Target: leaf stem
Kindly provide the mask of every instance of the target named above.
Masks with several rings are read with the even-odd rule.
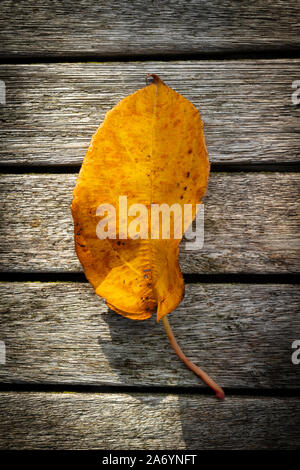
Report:
[[[225,397],[224,391],[201,369],[188,359],[182,351],[177,342],[175,338],[169,322],[166,315],[162,319],[169,339],[171,344],[179,358],[197,375],[210,387],[216,392],[217,398],[222,399]]]

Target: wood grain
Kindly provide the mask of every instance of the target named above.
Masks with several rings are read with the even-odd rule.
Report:
[[[45,0],[18,2],[3,0],[0,4],[0,60],[21,61],[61,60],[62,63],[10,64],[0,66],[0,79],[6,84],[6,105],[0,105],[0,157],[2,166],[22,166],[80,165],[91,138],[108,110],[124,97],[143,86],[146,73],[157,73],[172,87],[192,101],[201,112],[205,125],[207,145],[212,163],[257,164],[298,162],[300,146],[299,108],[291,102],[292,82],[299,79],[300,59],[203,61],[193,60],[159,62],[160,58],[222,57],[267,52],[292,54],[300,48],[298,23],[300,5],[288,0],[246,2],[194,0],[187,2],[135,0],[131,2],[83,0],[52,2]],[[71,386],[76,385],[115,386],[115,393],[66,393],[0,392],[0,449],[300,449],[300,401],[295,397],[229,396],[222,402],[198,392],[205,387],[177,358],[170,346],[162,326],[153,318],[145,322],[132,322],[110,311],[87,283],[1,282],[0,287],[1,304],[0,337],[6,348],[5,364],[0,363],[0,380],[13,388],[16,383]],[[187,355],[226,388],[281,393],[282,389],[298,390],[300,386],[298,368],[291,360],[293,342],[299,330],[299,289],[293,284],[199,284],[187,284],[185,299],[171,316],[171,322],[179,342]],[[212,174],[205,204],[205,248],[198,252],[181,251],[180,262],[184,273],[293,273],[299,270],[299,227],[297,213],[299,175],[294,173],[224,174]],[[1,176],[0,238],[1,271],[13,272],[78,272],[82,269],[74,253],[72,222],[69,208],[76,176],[69,174],[11,175]],[[170,393],[155,393],[152,386],[169,387]],[[144,386],[149,393],[135,393],[132,386]],[[107,58],[116,62],[86,62]],[[64,63],[69,58],[86,63]],[[192,387],[192,393],[182,393],[185,387]],[[129,388],[127,393],[120,393],[120,386]]]
[[[0,449],[124,449],[128,450],[149,449],[198,449],[241,449],[245,450],[262,449],[300,449],[300,400],[296,398],[273,398],[227,397],[222,403],[213,398],[194,395],[138,394],[129,392],[125,394],[30,393],[0,393],[0,415],[2,432],[0,436]]]
[[[299,3],[289,0],[276,0],[244,2],[213,0],[191,0],[187,2],[134,0],[128,2],[107,0],[104,2],[79,0],[55,2],[48,0],[29,0],[24,4],[1,0],[0,31],[1,57],[48,57],[73,56],[79,57],[132,56],[180,54],[270,50],[297,50],[299,43],[298,19],[300,14]]]
[[[180,255],[180,262],[184,273],[204,273],[237,272],[274,273],[297,272],[299,268],[299,226],[298,219],[299,207],[297,201],[299,197],[299,174],[291,173],[216,173],[211,175],[207,195],[205,199],[205,240],[203,250],[187,251],[183,249]],[[29,175],[4,175],[0,178],[1,206],[0,246],[2,271],[41,272],[57,271],[74,272],[80,271],[81,267],[74,250],[73,229],[70,207],[76,175],[68,174],[41,174]]]
[[[6,365],[0,366],[0,381],[7,383],[25,382],[45,384],[49,383],[72,384],[161,386],[180,387],[192,386],[202,388],[206,386],[181,363],[170,346],[162,323],[156,324],[155,314],[150,320],[142,322],[126,319],[108,309],[102,299],[95,295],[90,285],[82,283],[0,283],[1,302],[0,339],[6,346]],[[205,369],[224,387],[237,388],[300,388],[299,366],[293,364],[291,358],[293,351],[292,346],[300,327],[299,309],[300,297],[298,285],[187,284],[185,297],[182,303],[169,317],[179,343],[190,358]]]
[[[0,106],[1,129],[0,152],[1,163],[7,165],[72,165],[81,163],[92,136],[103,119],[106,112],[122,98],[144,86],[145,73],[156,72],[173,88],[188,98],[201,112],[205,125],[206,142],[212,162],[256,163],[271,162],[287,163],[299,160],[300,139],[299,108],[292,103],[291,96],[294,91],[291,84],[300,76],[300,59],[286,59],[288,60],[228,61],[217,62],[209,61],[153,62],[62,64],[0,65],[0,79],[6,82],[6,106]]]

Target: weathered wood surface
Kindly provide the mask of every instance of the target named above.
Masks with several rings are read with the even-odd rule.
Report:
[[[186,298],[170,318],[179,342],[189,357],[206,370],[223,386],[232,389],[247,389],[250,396],[228,396],[223,402],[196,392],[205,387],[179,360],[170,346],[161,324],[155,325],[155,317],[145,322],[132,322],[110,311],[87,283],[49,283],[1,282],[1,288],[0,338],[6,345],[6,364],[0,363],[0,380],[13,389],[16,383],[52,385],[115,385],[117,393],[0,393],[0,449],[257,449],[300,448],[300,404],[298,398],[250,397],[252,391],[265,390],[300,389],[299,367],[291,362],[292,345],[299,331],[299,290],[293,284],[186,284]],[[265,60],[79,63],[0,65],[0,78],[6,84],[6,106],[0,105],[0,165],[37,165],[80,165],[91,137],[107,111],[121,99],[141,87],[146,73],[158,73],[171,86],[192,101],[200,110],[205,123],[206,139],[211,161],[240,164],[275,162],[280,164],[299,160],[299,108],[292,103],[293,81],[299,79],[300,63],[298,59]],[[145,58],[181,57],[191,54],[250,53],[260,51],[297,51],[300,44],[298,28],[300,5],[290,1],[221,2],[214,1],[165,2],[138,0],[132,2],[83,0],[56,2],[42,0],[19,3],[3,0],[0,4],[0,58],[10,61],[57,59]],[[182,252],[180,260],[184,273],[293,273],[299,269],[299,253],[297,207],[299,176],[295,174],[220,174],[212,174],[206,202],[205,248],[199,252]],[[0,230],[1,270],[17,272],[76,272],[82,269],[74,253],[72,223],[69,207],[76,175],[6,175],[1,178],[2,201]],[[171,394],[154,393],[150,386],[168,386]],[[150,393],[135,393],[132,386],[144,386]],[[192,387],[195,393],[183,394],[177,387]],[[128,386],[128,393],[120,393],[120,386]]]
[[[103,300],[96,296],[90,285],[83,283],[1,283],[0,338],[6,344],[6,365],[0,365],[0,381],[8,383],[24,382],[37,383],[161,386],[186,386],[205,387],[201,380],[197,377],[180,362],[169,343],[162,323],[156,324],[155,314],[150,320],[139,322],[126,319],[108,309]],[[300,294],[298,285],[187,284],[185,299],[169,318],[179,343],[190,358],[205,369],[224,387],[237,388],[300,388],[299,366],[292,364],[292,343],[297,339],[300,328],[299,306]]]
[[[292,103],[292,82],[300,77],[300,59],[287,60],[229,61],[216,62],[210,61],[153,62],[65,64],[0,65],[0,79],[6,82],[6,106],[0,106],[1,127],[0,132],[0,156],[2,164],[38,165],[43,164],[80,164],[91,139],[107,111],[121,99],[144,86],[145,73],[152,72],[159,73],[166,83],[185,96],[200,110],[205,124],[206,141],[212,162],[279,162],[284,163],[299,160],[300,139],[299,108]]]
[[[188,273],[248,272],[272,273],[297,272],[299,268],[299,238],[298,207],[300,175],[295,173],[216,173],[211,175],[207,195],[205,199],[205,240],[203,249],[196,251],[181,251],[180,260],[183,272]],[[81,267],[74,250],[73,229],[70,207],[76,175],[70,174],[47,174],[29,175],[3,175],[0,179],[0,187],[2,204],[0,216],[2,221],[0,229],[1,271],[29,271],[42,272],[57,271],[78,272]]]
[[[125,393],[121,394],[36,393],[8,393],[0,393],[0,414],[1,426],[0,445],[1,449],[131,449],[234,449],[300,449],[300,400],[296,398],[275,398],[227,397],[222,403],[213,398],[194,395],[148,394]]]
[[[80,57],[88,55],[93,57],[142,55],[149,54],[172,54],[247,51],[288,49],[295,50],[300,46],[299,38],[298,19],[300,15],[299,3],[289,0],[276,0],[244,2],[213,0],[191,0],[187,2],[134,0],[125,2],[121,0],[100,2],[96,0],[83,0],[55,2],[48,0],[31,0],[18,3],[7,0],[2,0],[0,6],[0,57],[40,56],[55,57],[70,55]]]

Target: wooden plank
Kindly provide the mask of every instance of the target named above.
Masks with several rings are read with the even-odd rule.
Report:
[[[300,175],[295,173],[216,173],[211,175],[208,191],[205,201],[205,240],[203,249],[196,251],[181,251],[180,262],[184,273],[252,272],[259,273],[282,273],[299,271],[298,204]],[[55,271],[78,272],[81,267],[74,251],[73,228],[70,207],[76,175],[68,174],[30,174],[26,175],[3,175],[0,179],[0,187],[2,203],[0,235],[1,267],[2,271],[26,271],[43,272]]]
[[[296,50],[299,45],[298,19],[300,14],[299,4],[290,0],[258,1],[243,3],[238,2],[206,1],[191,0],[187,2],[157,1],[136,0],[128,2],[108,0],[104,2],[77,0],[71,3],[65,0],[54,5],[50,0],[28,0],[25,5],[12,3],[8,0],[1,0],[0,31],[1,57],[33,57],[37,56],[50,57],[71,56],[82,57],[88,55],[92,57],[146,55],[227,52],[238,51],[279,50]]]
[[[1,298],[0,339],[6,346],[6,364],[0,367],[0,381],[8,383],[14,382],[72,384],[163,386],[191,386],[203,388],[204,384],[180,362],[169,343],[162,323],[156,324],[155,314],[150,320],[142,322],[126,319],[108,309],[102,299],[95,295],[89,284],[79,283],[0,283]],[[185,299],[169,318],[179,343],[190,358],[205,369],[224,387],[237,388],[300,388],[299,366],[292,364],[292,343],[297,339],[300,326],[299,310],[300,294],[297,285],[187,284]]]
[[[6,106],[0,106],[0,114],[2,119],[0,153],[2,164],[45,165],[80,164],[91,139],[106,112],[122,98],[144,86],[144,76],[150,71],[160,74],[167,83],[194,103],[201,111],[205,126],[206,139],[211,161],[245,163],[279,162],[284,163],[299,160],[300,136],[299,108],[292,104],[291,96],[294,91],[291,83],[300,76],[300,60],[288,60],[230,61],[221,62],[205,61],[127,63],[8,65],[0,65],[0,79],[6,82]]]
[[[147,449],[231,449],[235,450],[274,449],[300,449],[300,400],[296,398],[272,398],[228,397],[222,402],[210,397],[193,395],[139,394],[134,393],[112,394],[44,393],[10,393],[0,393],[0,420],[1,424],[0,445],[1,449],[122,449],[130,450]]]

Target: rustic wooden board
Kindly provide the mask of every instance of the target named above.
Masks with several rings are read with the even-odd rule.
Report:
[[[0,154],[2,164],[46,165],[51,164],[80,164],[83,158],[92,136],[103,119],[106,112],[122,98],[144,86],[144,78],[147,72],[156,72],[172,87],[192,101],[201,112],[205,125],[206,139],[211,161],[216,162],[254,163],[273,162],[285,163],[299,160],[300,139],[299,108],[292,103],[291,96],[294,91],[291,83],[300,77],[300,59],[287,60],[229,61],[216,62],[210,61],[153,62],[64,64],[0,65],[0,79],[6,82],[6,106],[0,106],[1,125]]]
[[[0,31],[1,57],[15,57],[30,56],[56,57],[70,55],[80,57],[126,56],[152,54],[156,55],[194,53],[271,50],[289,49],[296,50],[299,45],[298,19],[300,15],[299,5],[295,1],[287,0],[241,2],[213,0],[191,0],[187,2],[134,0],[126,2],[109,0],[104,2],[80,0],[70,2],[66,0],[54,3],[49,0],[31,0],[15,4],[8,0],[1,0]]]
[[[2,432],[0,436],[0,449],[134,449],[194,449],[198,450],[207,449],[300,449],[300,400],[296,398],[273,398],[227,397],[223,403],[214,398],[194,395],[140,394],[133,393],[111,394],[45,393],[0,393],[0,415]]]
[[[0,366],[0,381],[8,383],[16,382],[37,383],[161,386],[192,386],[203,388],[204,384],[180,362],[169,343],[162,323],[156,324],[155,315],[149,320],[141,322],[126,319],[109,310],[102,299],[95,295],[90,285],[82,283],[0,283],[1,302],[0,339],[6,346],[6,365]],[[300,293],[297,285],[187,284],[185,299],[169,318],[179,342],[186,354],[205,369],[224,387],[237,388],[300,388],[299,366],[293,364],[291,358],[293,352],[292,345],[300,328],[299,308]]]
[[[300,146],[299,108],[291,102],[292,82],[299,79],[300,60],[153,61],[165,57],[200,57],[206,54],[249,54],[268,50],[293,54],[299,47],[298,21],[300,6],[291,1],[255,2],[246,3],[213,1],[166,2],[135,0],[131,2],[111,1],[102,2],[77,0],[73,2],[28,1],[24,4],[3,0],[0,5],[0,59],[11,61],[115,58],[116,62],[0,65],[0,78],[6,84],[6,105],[0,105],[0,165],[22,166],[80,165],[91,137],[107,111],[122,98],[141,87],[146,73],[159,73],[168,84],[191,100],[201,111],[205,124],[207,145],[212,163],[259,164],[272,162],[281,164],[298,162]],[[222,403],[205,394],[203,383],[182,365],[169,345],[162,324],[155,325],[155,317],[145,322],[132,322],[110,311],[87,283],[49,283],[1,282],[0,340],[6,347],[6,363],[1,356],[0,380],[13,388],[16,383],[69,386],[80,385],[115,386],[116,393],[32,393],[0,392],[0,449],[300,449],[300,407],[298,398],[228,396]],[[272,395],[283,389],[300,389],[298,366],[291,364],[292,346],[299,330],[299,292],[295,284],[187,284],[185,300],[172,315],[171,322],[179,342],[189,357],[204,368],[225,388],[253,391],[272,389]],[[212,174],[206,202],[205,248],[198,252],[182,252],[180,262],[184,273],[293,273],[299,269],[299,253],[297,207],[299,175],[293,174],[222,174]],[[23,175],[4,175],[1,179],[2,200],[0,232],[1,270],[11,272],[77,272],[82,270],[74,252],[70,204],[76,175],[27,174]],[[151,62],[117,62],[120,58],[153,58]],[[153,386],[169,386],[170,393],[155,393]],[[144,386],[148,393],[135,393],[132,386]],[[193,393],[185,394],[178,387],[193,387]],[[121,386],[128,386],[128,393],[119,393]]]
[[[197,251],[181,251],[180,260],[183,272],[188,273],[209,273],[232,272],[279,273],[299,271],[298,204],[300,175],[293,173],[236,173],[232,174],[216,173],[211,175],[208,191],[205,201],[205,238],[204,249]],[[0,179],[2,205],[1,209],[0,248],[2,254],[1,267],[2,271],[26,271],[43,272],[55,271],[78,272],[81,267],[74,250],[73,229],[70,207],[76,175],[70,174],[41,174],[29,175],[3,175]]]

